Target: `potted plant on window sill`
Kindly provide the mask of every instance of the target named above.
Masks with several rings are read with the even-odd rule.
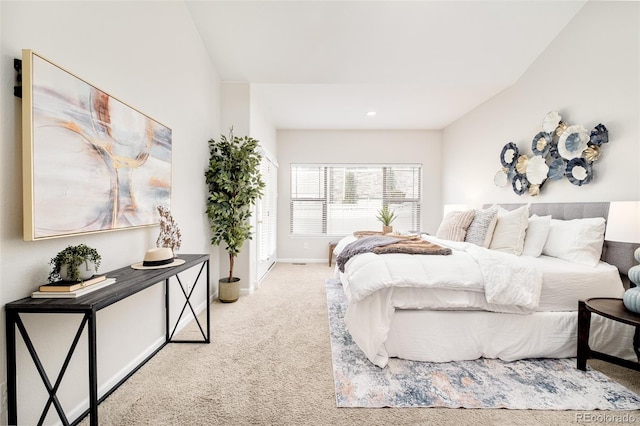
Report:
[[[392,233],[393,231],[392,223],[396,217],[395,212],[391,211],[386,203],[382,208],[382,209],[378,211],[377,219],[383,224],[382,233],[385,234]]]
[[[219,292],[218,297],[221,302],[234,302],[239,298],[240,278],[233,276],[234,262],[246,239],[251,239],[251,225],[249,221],[252,214],[252,208],[265,186],[260,174],[261,154],[257,151],[259,141],[247,136],[241,138],[233,135],[233,127],[228,138],[222,134],[219,141],[212,139],[208,142],[210,155],[208,168],[205,172],[205,178],[208,188],[207,213],[212,233],[211,244],[218,245],[224,241],[229,258],[229,276],[219,279]]]
[[[50,260],[50,263],[53,267],[49,274],[48,278],[49,282],[54,282],[60,280],[81,282],[92,277],[97,271],[101,262],[101,257],[97,250],[84,244],[80,244],[75,246],[70,245],[58,253],[55,257]]]

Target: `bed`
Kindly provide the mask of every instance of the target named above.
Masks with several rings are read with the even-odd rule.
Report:
[[[373,364],[384,368],[391,357],[420,361],[443,362],[495,357],[508,361],[530,358],[564,358],[576,356],[577,315],[578,301],[593,297],[622,297],[624,286],[621,276],[632,266],[634,245],[604,241],[604,227],[610,203],[527,204],[509,204],[456,213],[452,226],[444,219],[436,236],[420,235],[420,239],[442,248],[450,249],[450,254],[421,255],[401,253],[377,254],[371,250],[345,256],[360,238],[349,236],[340,241],[334,252],[338,261],[336,269],[349,303],[345,316],[345,323],[354,340]],[[637,360],[633,348],[634,328],[593,314],[590,339],[592,349],[630,360]],[[469,232],[460,239],[460,227]]]

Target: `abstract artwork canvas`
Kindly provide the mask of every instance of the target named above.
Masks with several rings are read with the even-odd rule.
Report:
[[[158,206],[170,207],[172,134],[171,129],[72,74],[30,50],[24,50],[22,61],[23,91],[24,239],[28,241],[87,233],[126,229],[159,224]]]

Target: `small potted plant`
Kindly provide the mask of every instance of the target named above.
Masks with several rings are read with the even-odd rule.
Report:
[[[395,220],[396,216],[395,213],[389,209],[388,205],[384,204],[382,208],[378,213],[377,218],[383,225],[382,233],[384,234],[393,233],[393,228],[390,224]]]
[[[50,260],[50,263],[53,267],[49,274],[48,281],[53,282],[60,280],[80,282],[90,278],[96,273],[100,265],[101,257],[97,250],[84,244],[67,247]]]

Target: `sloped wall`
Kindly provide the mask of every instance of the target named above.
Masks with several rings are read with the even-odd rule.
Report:
[[[473,204],[495,202],[539,202],[636,200],[640,199],[640,44],[640,4],[636,2],[588,2],[515,84],[446,128],[443,133],[443,203],[448,204]],[[594,179],[590,184],[579,187],[571,184],[567,179],[546,183],[538,197],[518,196],[509,188],[497,188],[493,182],[494,175],[500,168],[499,154],[503,146],[511,141],[530,156],[533,136],[539,131],[544,115],[553,110],[560,112],[564,121],[570,124],[582,124],[589,130],[601,122],[609,128],[610,142],[602,147],[600,159],[594,164]]]

